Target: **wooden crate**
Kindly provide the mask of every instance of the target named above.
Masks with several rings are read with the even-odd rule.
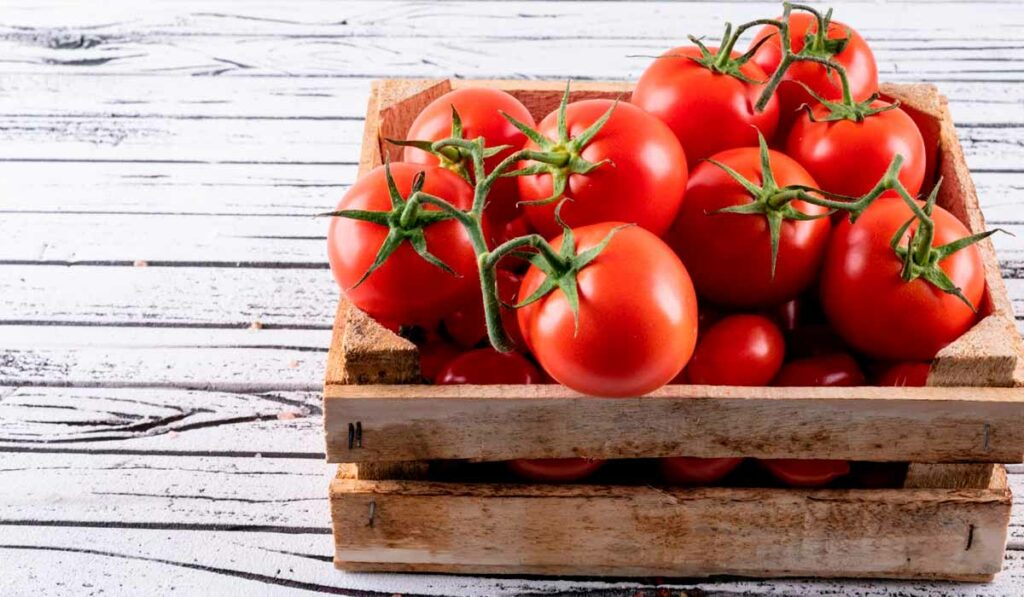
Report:
[[[330,490],[338,568],[357,570],[475,573],[691,577],[717,575],[989,579],[1001,566],[1012,500],[1001,464],[1024,460],[1024,365],[1012,310],[990,241],[980,243],[988,287],[977,325],[935,358],[926,388],[767,388],[669,386],[641,398],[590,399],[560,386],[421,386],[416,347],[341,300],[329,355],[324,397],[327,460],[342,464]],[[576,456],[617,459],[672,456],[810,458],[911,462],[901,489],[658,488],[646,485],[542,485],[430,480],[430,460],[489,461]],[[420,108],[452,88],[476,85],[499,87],[518,97],[538,119],[557,106],[565,82],[400,80],[376,82],[372,88],[359,173],[400,155],[382,139],[403,136]],[[944,98],[930,85],[885,85],[884,94],[900,101],[922,129],[929,151],[929,179],[946,178],[938,201],[975,232],[985,229],[975,192]],[[628,83],[582,83],[573,86],[573,98],[629,96]]]

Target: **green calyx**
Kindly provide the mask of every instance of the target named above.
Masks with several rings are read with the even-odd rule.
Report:
[[[569,98],[569,85],[567,84],[557,114],[558,139],[549,139],[524,123],[505,113],[501,114],[527,137],[538,146],[539,151],[528,151],[526,157],[535,163],[520,169],[501,173],[507,177],[543,174],[550,174],[552,178],[552,195],[544,199],[534,201],[522,202],[523,205],[542,205],[551,203],[563,198],[571,174],[587,174],[611,161],[605,160],[596,163],[588,161],[582,157],[581,153],[606,123],[617,105],[618,100],[596,121],[576,137],[569,137],[566,115]]]
[[[457,276],[456,272],[430,252],[427,246],[424,229],[432,224],[449,219],[455,216],[444,211],[424,210],[419,197],[424,195],[421,191],[425,181],[425,175],[422,171],[414,178],[408,200],[404,198],[399,191],[392,176],[389,163],[385,163],[385,173],[391,204],[391,211],[343,210],[320,214],[326,216],[339,217],[368,222],[386,227],[390,230],[381,245],[373,262],[352,288],[358,287],[394,253],[403,243],[408,242],[420,257],[444,271]]]
[[[827,36],[831,22],[832,14],[831,8],[823,15],[813,7],[801,4],[792,4],[791,7],[811,13],[817,20],[816,30],[805,32],[804,45],[800,53],[803,55],[829,59],[844,50],[852,37],[852,33],[848,29],[845,37],[838,39],[832,39]]]
[[[915,214],[896,231],[890,242],[890,246],[902,263],[901,278],[906,282],[921,278],[940,290],[957,297],[975,312],[976,308],[950,278],[940,266],[941,262],[960,250],[977,243],[1000,231],[998,228],[965,237],[938,247],[933,247],[934,233],[934,222],[931,216],[942,181],[941,177],[932,190],[923,207],[918,205],[901,186],[896,189]],[[915,221],[918,226],[909,235],[906,245],[900,244]]]
[[[557,289],[564,294],[573,314],[576,332],[579,327],[579,297],[577,276],[580,271],[594,261],[605,249],[618,231],[633,224],[626,224],[613,228],[599,243],[578,254],[573,231],[561,218],[560,211],[566,200],[562,201],[555,210],[556,221],[563,229],[562,245],[557,253],[540,235],[532,235],[511,240],[496,249],[490,257],[490,263],[495,265],[502,256],[528,246],[538,250],[528,258],[531,264],[543,272],[546,278],[531,295],[513,307],[522,308],[538,301]]]
[[[828,111],[824,115],[816,116],[812,107],[806,104],[802,106],[811,122],[830,122],[846,120],[861,122],[871,116],[899,108],[900,105],[898,101],[877,107],[872,105],[880,98],[880,93],[875,93],[863,102],[856,102],[851,97],[849,101],[835,102],[822,98],[805,85],[801,83],[809,94]]]
[[[753,199],[749,203],[718,209],[714,214],[722,213],[763,216],[767,222],[770,239],[771,261],[771,274],[774,279],[783,222],[787,220],[802,221],[813,220],[829,216],[831,212],[827,212],[820,215],[809,215],[794,208],[791,204],[792,200],[799,199],[820,205],[820,200],[812,196],[811,192],[820,192],[819,190],[801,186],[778,186],[772,171],[768,146],[763,136],[758,132],[760,150],[761,182],[760,186],[747,179],[726,164],[711,159],[707,160],[721,169],[743,187]]]
[[[701,39],[691,35],[687,37],[699,50],[701,54],[700,58],[689,57],[689,59],[716,73],[731,76],[743,82],[750,84],[761,84],[766,82],[748,77],[742,70],[743,66],[750,61],[761,46],[768,41],[771,37],[764,37],[746,52],[738,57],[732,57],[733,48],[744,32],[751,27],[764,24],[776,24],[775,21],[761,19],[743,24],[734,31],[731,23],[726,23],[722,44],[719,49],[713,51],[704,44]]]

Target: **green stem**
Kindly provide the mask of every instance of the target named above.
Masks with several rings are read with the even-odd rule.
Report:
[[[487,255],[483,267],[494,268],[502,258],[522,248],[532,248],[537,250],[550,264],[558,269],[564,268],[565,264],[563,259],[546,240],[540,234],[532,234],[512,239],[497,247]]]

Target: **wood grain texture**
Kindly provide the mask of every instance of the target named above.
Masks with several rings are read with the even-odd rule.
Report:
[[[525,574],[695,577],[722,574],[749,576],[855,576],[983,580],[1000,569],[1009,518],[1010,495],[1005,486],[971,490],[908,489],[880,490],[663,489],[646,487],[511,485],[483,485],[413,481],[358,481],[337,479],[331,483],[332,508],[338,525],[336,563],[343,569]],[[372,503],[372,523],[367,521]]]

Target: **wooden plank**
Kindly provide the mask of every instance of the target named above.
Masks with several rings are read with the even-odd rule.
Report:
[[[91,386],[131,385],[138,386],[154,385],[204,389],[213,388],[235,391],[288,390],[315,390],[319,388],[330,336],[330,330],[166,328],[118,328],[62,326],[56,334],[54,328],[45,326],[0,326],[3,347],[0,351],[0,383],[8,385]]]
[[[675,489],[616,486],[493,485],[399,481],[334,480],[331,484],[332,512],[337,529],[336,562],[342,569],[476,573],[612,576],[707,576],[721,574],[748,576],[852,576],[980,580],[1000,570],[1009,518],[1010,494],[1004,487],[978,490],[782,490],[731,488]],[[372,524],[366,521],[373,503]]]
[[[0,452],[92,453],[194,456],[212,455],[246,457],[262,454],[267,458],[278,457],[322,461],[322,424],[319,392],[299,392],[279,391],[256,393],[160,388],[49,388],[0,386]],[[52,463],[65,462],[65,456],[49,456]],[[13,461],[14,456],[6,455],[1,458],[5,466]]]
[[[700,386],[668,386],[642,398],[592,399],[557,385],[521,386],[355,386],[329,385],[325,390],[325,421],[329,462],[392,461],[418,459],[454,459],[493,460],[579,456],[598,458],[683,455],[702,457],[751,456],[766,458],[823,458],[939,462],[947,461],[1020,462],[1024,445],[1024,396],[1020,390],[992,388],[869,388],[751,388]],[[361,422],[363,447],[347,448],[348,423]]]
[[[87,266],[15,265],[0,266],[0,323],[160,326],[246,328],[256,323],[268,327],[283,327],[329,329],[338,297],[338,289],[325,265],[317,264],[317,269],[269,268],[253,262],[250,267],[232,267],[230,262],[215,268],[216,262],[203,261],[188,267]],[[133,260],[139,256],[123,253],[119,259]],[[10,347],[6,341],[0,341],[0,348]],[[328,343],[324,342],[317,347],[326,349]]]

